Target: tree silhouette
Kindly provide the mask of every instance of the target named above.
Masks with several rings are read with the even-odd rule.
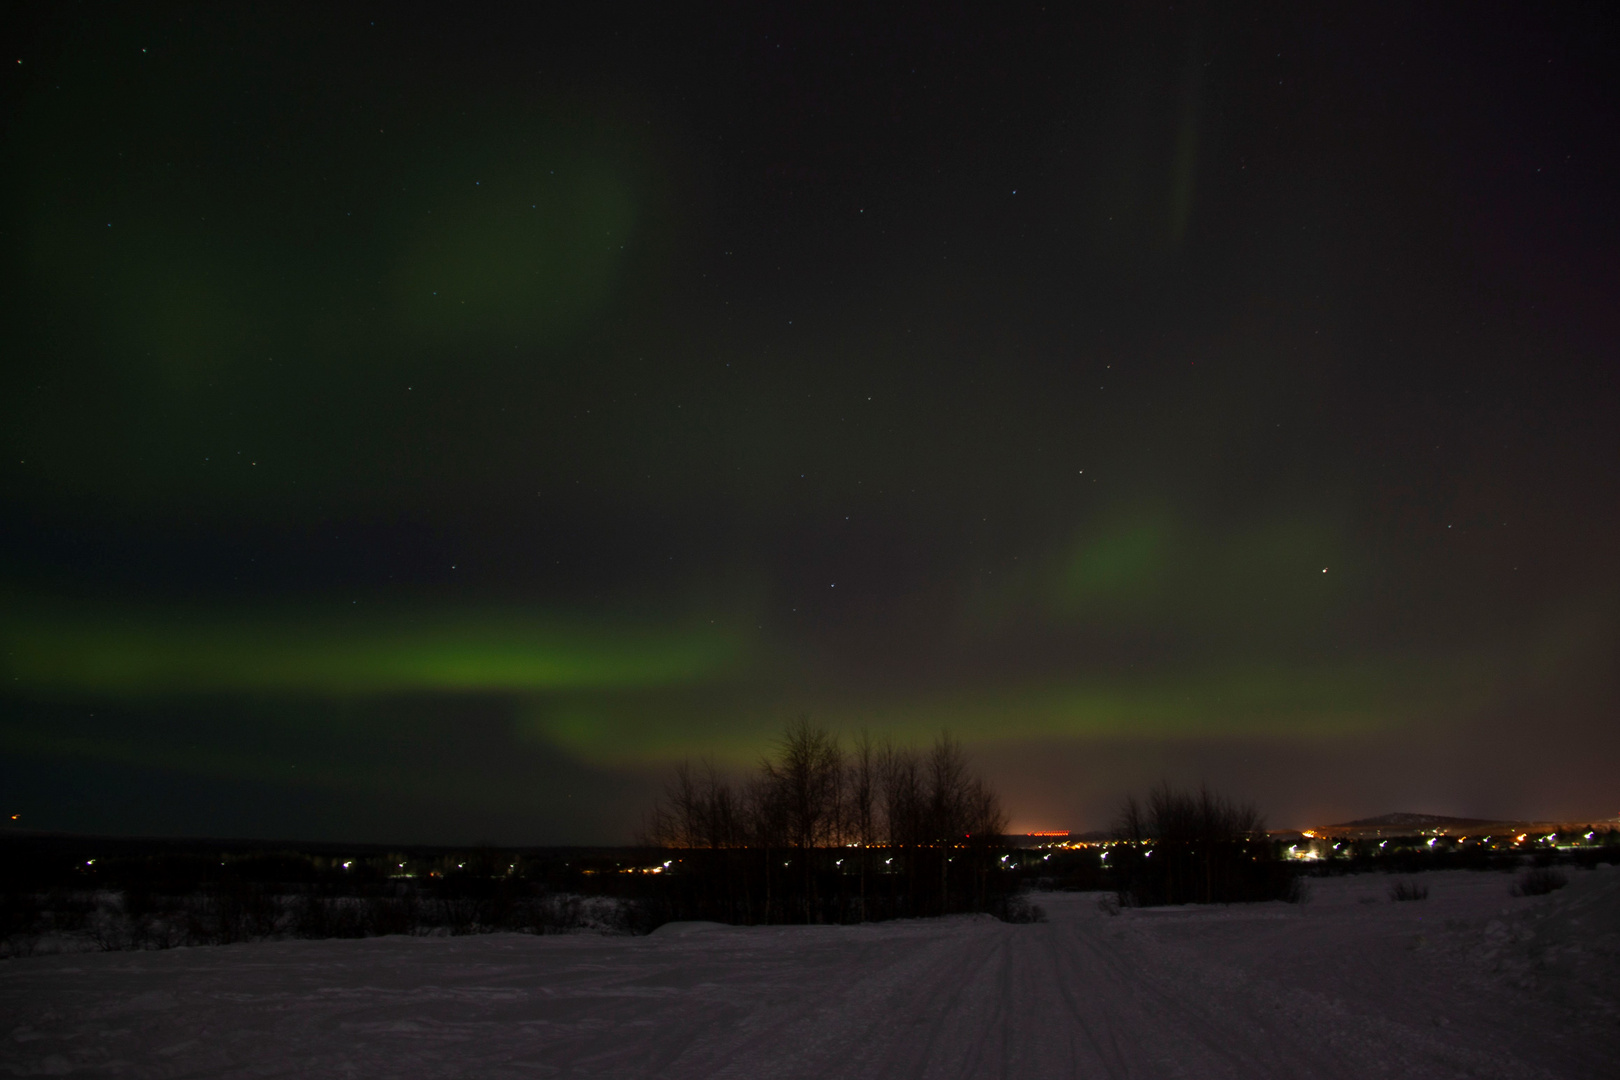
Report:
[[[860,733],[847,754],[835,733],[802,717],[789,724],[751,778],[738,784],[707,763],[677,765],[647,820],[643,842],[680,853],[671,888],[676,906],[733,921],[836,921],[985,909],[1000,893],[991,884],[992,850],[1002,844],[1006,820],[997,796],[972,771],[961,742],[943,733],[926,754]],[[875,908],[868,878],[875,875],[888,880],[887,897]]]

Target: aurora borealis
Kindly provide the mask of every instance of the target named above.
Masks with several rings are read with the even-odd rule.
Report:
[[[1620,809],[1620,570],[1620,306],[1615,16],[1600,9],[1290,8],[830,15],[807,8],[540,7],[481,13],[426,7],[40,6],[26,6],[7,71],[1,183],[7,310],[0,390],[0,792],[19,827],[81,831],[471,842],[625,841],[665,768],[684,756],[747,765],[793,716],[910,740],[955,733],[996,783],[1017,828],[1097,828],[1125,789],[1165,777],[1241,791],[1283,825],[1402,809],[1485,817],[1613,814]]]

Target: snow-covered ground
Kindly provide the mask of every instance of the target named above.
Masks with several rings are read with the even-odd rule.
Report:
[[[1620,868],[1569,872],[1570,886],[1547,897],[1510,897],[1511,876],[1457,871],[1421,875],[1429,900],[1393,904],[1386,875],[1315,880],[1309,903],[1103,912],[1096,894],[1040,895],[1049,922],[1018,926],[970,916],[853,927],[736,928],[675,923],[648,937],[509,935],[272,942],[154,952],[41,956],[0,962],[0,1074],[33,1075],[74,1072],[161,1077],[239,1076],[1004,1077],[1620,1077]]]

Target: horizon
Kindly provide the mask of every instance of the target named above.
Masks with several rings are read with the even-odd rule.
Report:
[[[479,841],[468,843],[431,843],[407,840],[337,838],[317,839],[268,834],[262,836],[186,834],[94,833],[29,828],[17,822],[0,822],[0,838],[13,837],[93,841],[254,845],[346,848],[357,847],[465,850],[480,848],[501,849],[602,849],[659,847],[633,840],[617,843],[596,843],[502,844]],[[1459,817],[1408,811],[1394,811],[1383,814],[1337,822],[1311,822],[1280,824],[1262,818],[1261,823],[1266,833],[1295,833],[1305,830],[1381,827],[1419,829],[1443,825],[1620,824],[1620,813],[1610,816]],[[1113,827],[1021,829],[1014,823],[1001,834],[1006,839],[1107,837],[1116,833]],[[1411,821],[1391,821],[1387,819],[1415,819]]]

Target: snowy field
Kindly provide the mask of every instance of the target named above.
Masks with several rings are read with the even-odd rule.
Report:
[[[0,1075],[485,1077],[1403,1077],[1620,1077],[1620,867],[1570,872],[1570,886],[1546,897],[1514,898],[1509,875],[1455,871],[1407,878],[1430,886],[1427,901],[1391,903],[1386,875],[1315,880],[1309,903],[1103,912],[1096,894],[1038,895],[1050,921],[1026,926],[968,917],[849,927],[736,928],[674,923],[649,937],[497,936],[270,942],[155,952],[43,956],[0,962]]]

